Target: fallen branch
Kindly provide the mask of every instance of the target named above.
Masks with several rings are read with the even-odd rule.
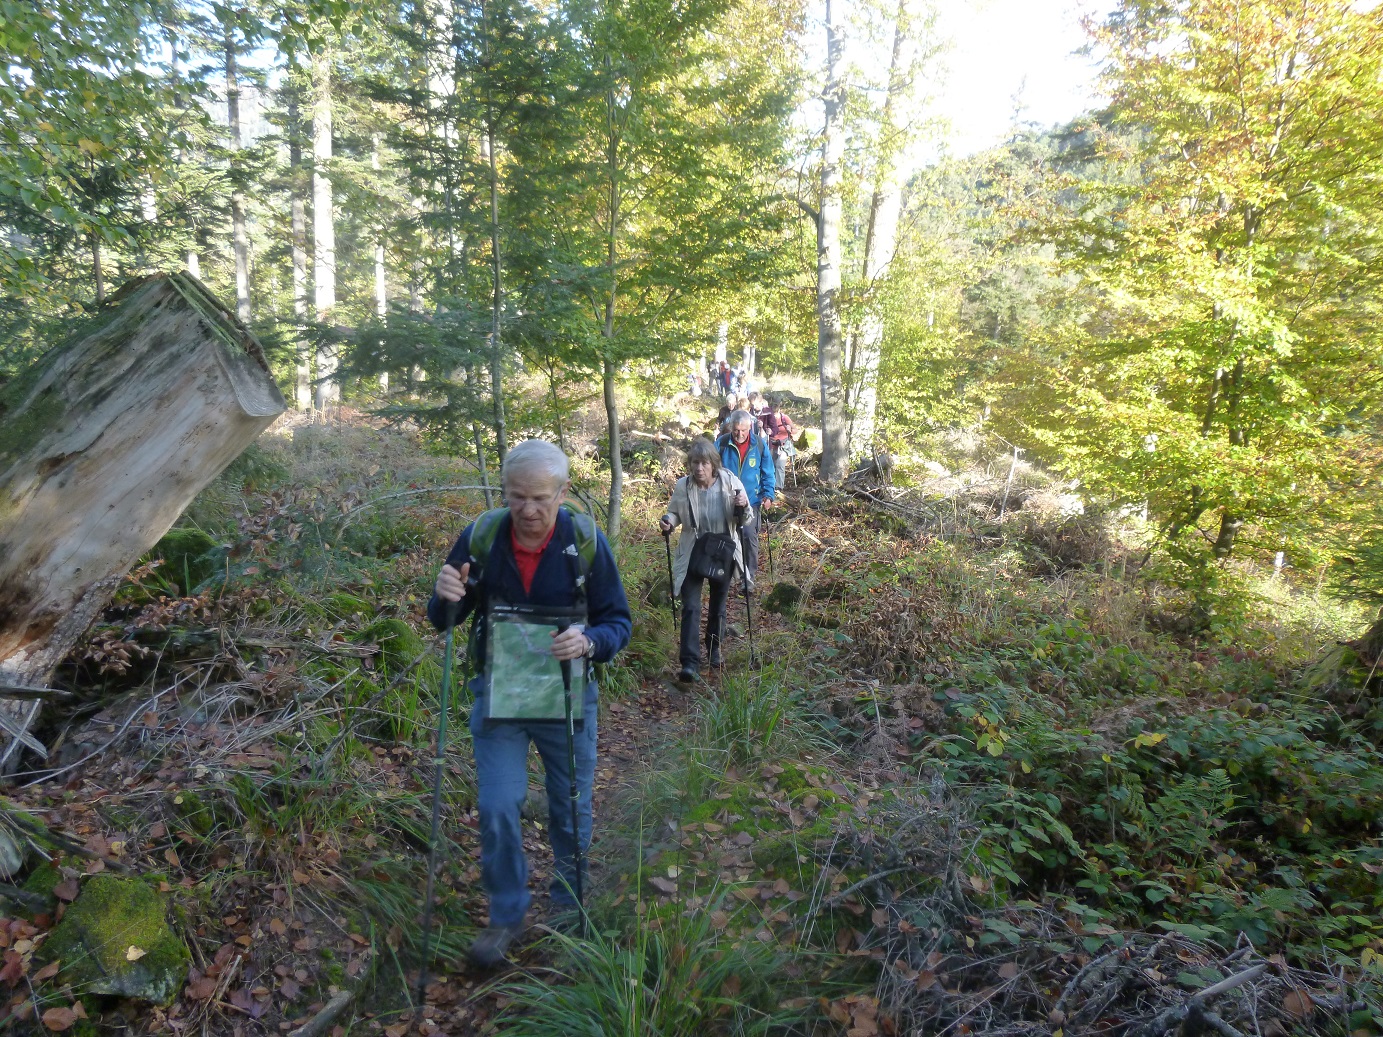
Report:
[[[918,870],[915,866],[907,866],[891,868],[868,876],[862,879],[837,893],[825,898],[817,908],[811,912],[812,916],[827,908],[835,906],[852,894],[870,884],[896,874]]]
[[[346,1010],[354,999],[355,995],[354,991],[342,991],[335,994],[314,1017],[302,1026],[289,1032],[288,1037],[319,1037],[327,1031]]]
[[[343,531],[356,514],[389,500],[423,494],[462,491],[477,491],[493,493],[494,487],[472,484],[462,484],[433,487],[426,487],[397,492],[376,497],[357,506],[343,516],[338,527],[338,534]]]
[[[156,693],[129,714],[115,733],[101,746],[67,766],[51,771],[38,772],[39,776],[25,783],[22,787],[28,787],[43,781],[47,781],[71,771],[108,750],[122,738],[137,716],[142,717],[145,712],[157,705],[160,699],[172,689],[166,689]]]
[[[24,700],[41,699],[58,696],[65,697],[73,696],[73,692],[62,689],[29,687],[14,685],[0,684],[0,697]]]
[[[1226,1037],[1243,1037],[1240,1033],[1217,1015],[1205,1010],[1204,1006],[1209,1000],[1242,986],[1263,974],[1270,967],[1265,961],[1224,979],[1198,992],[1184,1003],[1164,1011],[1143,1026],[1130,1031],[1130,1037],[1159,1037],[1173,1028],[1181,1026],[1189,1017],[1194,1016]]]

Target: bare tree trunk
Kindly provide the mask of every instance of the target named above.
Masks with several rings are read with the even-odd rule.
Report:
[[[565,453],[567,452],[567,444],[564,426],[561,415],[561,402],[558,390],[559,381],[557,364],[550,356],[546,362],[549,386],[549,393],[552,401],[555,430],[558,437],[559,448]]]
[[[99,308],[105,303],[105,290],[101,254],[100,239],[96,231],[91,231],[89,237],[92,256],[92,266],[95,285],[95,305]]]
[[[1243,519],[1232,514],[1227,508],[1222,514],[1220,528],[1213,549],[1214,556],[1218,559],[1228,558],[1232,552],[1235,539],[1243,524]]]
[[[240,114],[240,94],[233,16],[227,7],[222,15],[228,126],[230,135],[231,155],[230,160],[232,233],[235,271],[237,315],[244,324],[251,320],[249,256],[245,197],[239,159],[242,142]]]
[[[501,243],[499,219],[499,185],[493,112],[492,108],[487,114],[487,122],[482,144],[488,164],[490,196],[490,224],[492,275],[492,321],[490,339],[490,371],[493,417],[498,455],[502,466],[507,451],[507,441],[503,379],[503,365],[502,312],[503,300]]]
[[[478,420],[471,419],[470,426],[475,453],[477,472],[482,486],[487,509],[494,504],[489,476],[482,427]],[[478,370],[476,365],[470,364],[464,369],[464,379],[471,397],[478,398],[480,394]]]
[[[609,458],[611,477],[606,528],[607,537],[613,542],[618,540],[621,524],[622,492],[622,461],[618,403],[616,396],[616,363],[608,354],[603,360],[603,397],[607,419]]]
[[[827,0],[826,12],[828,73],[825,94],[825,120],[821,182],[820,218],[818,225],[818,281],[817,286],[818,346],[823,446],[820,476],[828,486],[841,482],[848,467],[845,404],[841,372],[842,358],[841,314],[838,307],[841,278],[840,226],[842,215],[841,181],[843,156],[844,60],[840,12],[841,0]]]
[[[336,267],[332,184],[329,178],[332,149],[331,54],[325,50],[314,57],[313,70],[314,101],[313,118],[313,203],[315,308],[318,322],[326,323],[335,307],[335,277]],[[337,361],[334,347],[326,346],[318,349],[316,405],[317,411],[325,411],[329,405],[339,402],[339,388],[335,380]]]
[[[375,293],[376,315],[382,323],[387,315],[387,283],[385,259],[384,227],[377,227],[375,246]],[[380,153],[380,134],[374,134],[372,140],[372,170],[377,173],[381,170]],[[379,383],[381,392],[387,396],[389,388],[389,372],[385,370],[379,373]]]
[[[293,307],[296,327],[295,404],[298,410],[305,411],[312,407],[310,348],[304,335],[308,315],[307,292],[307,243],[302,152],[302,125],[298,85],[291,83],[288,103],[292,254],[292,281]]]
[[[602,382],[607,421],[610,480],[606,529],[607,537],[613,542],[618,540],[621,525],[622,485],[623,478],[618,405],[615,392],[617,369],[615,342],[615,319],[618,282],[618,231],[620,226],[622,197],[619,158],[620,135],[616,115],[617,108],[612,76],[612,61],[607,53],[604,61],[606,73],[610,81],[606,94],[606,155],[608,179],[607,273],[608,283],[602,332],[607,345],[602,363]]]
[[[183,273],[134,281],[113,297],[114,319],[86,337],[51,350],[37,366],[6,387],[0,411],[0,684],[41,685],[104,606],[132,563],[158,540],[195,496],[285,408],[258,343],[203,287]],[[13,755],[13,743],[0,760],[0,770]]]
[[[899,124],[900,108],[912,81],[912,20],[907,0],[898,0],[889,78],[875,168],[875,180],[867,225],[863,271],[866,296],[860,327],[853,339],[850,361],[852,396],[849,407],[850,423],[847,439],[851,456],[871,449],[874,440],[878,394],[878,370],[881,359],[884,324],[878,290],[894,258],[902,199],[903,177],[898,165],[906,133]]]

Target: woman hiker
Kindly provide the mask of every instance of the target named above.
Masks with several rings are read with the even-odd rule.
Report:
[[[689,682],[697,678],[702,658],[699,642],[702,582],[709,584],[709,610],[705,640],[707,660],[711,667],[721,666],[721,646],[726,624],[726,607],[730,587],[736,572],[743,572],[744,563],[740,536],[732,535],[734,550],[733,564],[723,580],[703,579],[689,573],[689,565],[698,534],[736,534],[739,527],[753,520],[753,512],[745,489],[738,477],[726,470],[712,441],[698,436],[686,454],[687,474],[676,483],[667,512],[659,521],[664,536],[681,524],[682,528],[674,561],[672,595],[681,594],[682,602],[679,659],[681,666],[679,680]]]

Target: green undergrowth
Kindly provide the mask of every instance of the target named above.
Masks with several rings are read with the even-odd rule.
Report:
[[[1264,952],[1372,976],[1383,950],[1382,711],[1337,673],[1324,683],[1312,669],[1333,641],[1359,633],[1359,616],[1239,572],[1221,584],[1252,589],[1250,604],[1203,623],[1207,599],[1080,561],[1106,541],[1072,544],[1084,528],[1002,530],[935,538],[862,512],[855,501],[801,496],[796,519],[775,529],[776,578],[801,592],[788,614],[756,615],[755,656],[740,635],[728,640],[726,668],[686,701],[653,695],[668,723],[645,732],[654,758],[600,814],[593,856],[593,941],[550,940],[532,959],[542,966],[502,987],[509,1006],[497,1033],[822,1034],[869,1026],[851,992],[886,989],[896,974],[921,976],[931,955],[997,965],[1035,946],[1048,956],[1100,954],[1141,932],[1228,949],[1243,935]],[[193,589],[239,638],[240,671],[216,678],[260,697],[227,718],[237,745],[165,743],[155,764],[176,776],[122,832],[159,820],[212,920],[221,893],[242,876],[287,887],[322,918],[346,917],[373,947],[366,1004],[386,1013],[408,1005],[407,976],[416,964],[442,651],[422,612],[441,557],[483,501],[474,491],[433,494],[428,487],[473,481],[464,468],[399,439],[346,428],[272,441],[208,489],[179,527],[188,531],[126,593],[124,623],[140,608],[185,623],[168,598]],[[600,673],[605,701],[646,697],[668,676],[675,654],[663,539],[650,531],[665,502],[661,490],[630,495],[618,555],[635,622],[631,647]],[[473,843],[453,824],[444,847],[439,964],[458,957],[482,909]],[[453,703],[444,810],[456,820],[475,807],[463,691]],[[742,601],[732,601],[730,621],[743,626]],[[1004,978],[976,973],[975,990]],[[192,571],[210,551],[217,565]]]
[[[1358,966],[1375,962],[1383,948],[1382,764],[1380,710],[1320,695],[1312,669],[1332,638],[1359,632],[1358,616],[1338,608],[1310,609],[1278,584],[1266,583],[1237,617],[1198,637],[1168,622],[1169,610],[1197,608],[1190,598],[1151,584],[1122,583],[1091,572],[1050,580],[1034,577],[1007,547],[978,553],[932,539],[900,562],[897,543],[881,538],[851,566],[858,608],[837,627],[818,628],[815,656],[820,670],[840,676],[859,666],[883,679],[879,689],[838,701],[828,728],[842,745],[865,745],[887,735],[916,771],[963,792],[981,829],[976,854],[995,879],[994,896],[1068,902],[1109,927],[1151,929],[1232,946],[1241,934],[1263,949],[1284,950],[1296,960]],[[908,614],[912,602],[924,606],[926,615]]]

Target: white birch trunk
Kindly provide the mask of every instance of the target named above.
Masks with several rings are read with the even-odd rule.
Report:
[[[843,480],[848,466],[844,388],[842,382],[842,342],[839,300],[841,277],[840,227],[842,216],[841,178],[844,149],[843,119],[844,103],[844,62],[842,0],[826,0],[827,56],[827,81],[824,95],[825,115],[818,235],[817,299],[818,321],[818,358],[821,395],[821,416],[823,447],[820,475],[823,482],[831,486]]]
[[[493,419],[498,457],[502,466],[507,450],[507,442],[503,372],[503,342],[502,309],[503,304],[502,257],[499,218],[499,183],[493,110],[488,110],[485,134],[481,140],[482,160],[487,163],[489,176],[492,285],[492,320],[490,338],[490,373]]]
[[[883,308],[878,292],[894,258],[901,211],[904,176],[899,164],[906,142],[906,133],[898,121],[912,78],[912,22],[907,0],[898,0],[889,78],[875,168],[875,180],[867,227],[863,269],[865,291],[864,310],[850,360],[852,394],[848,440],[851,457],[872,450],[876,424],[878,392],[878,375],[884,332]]]

